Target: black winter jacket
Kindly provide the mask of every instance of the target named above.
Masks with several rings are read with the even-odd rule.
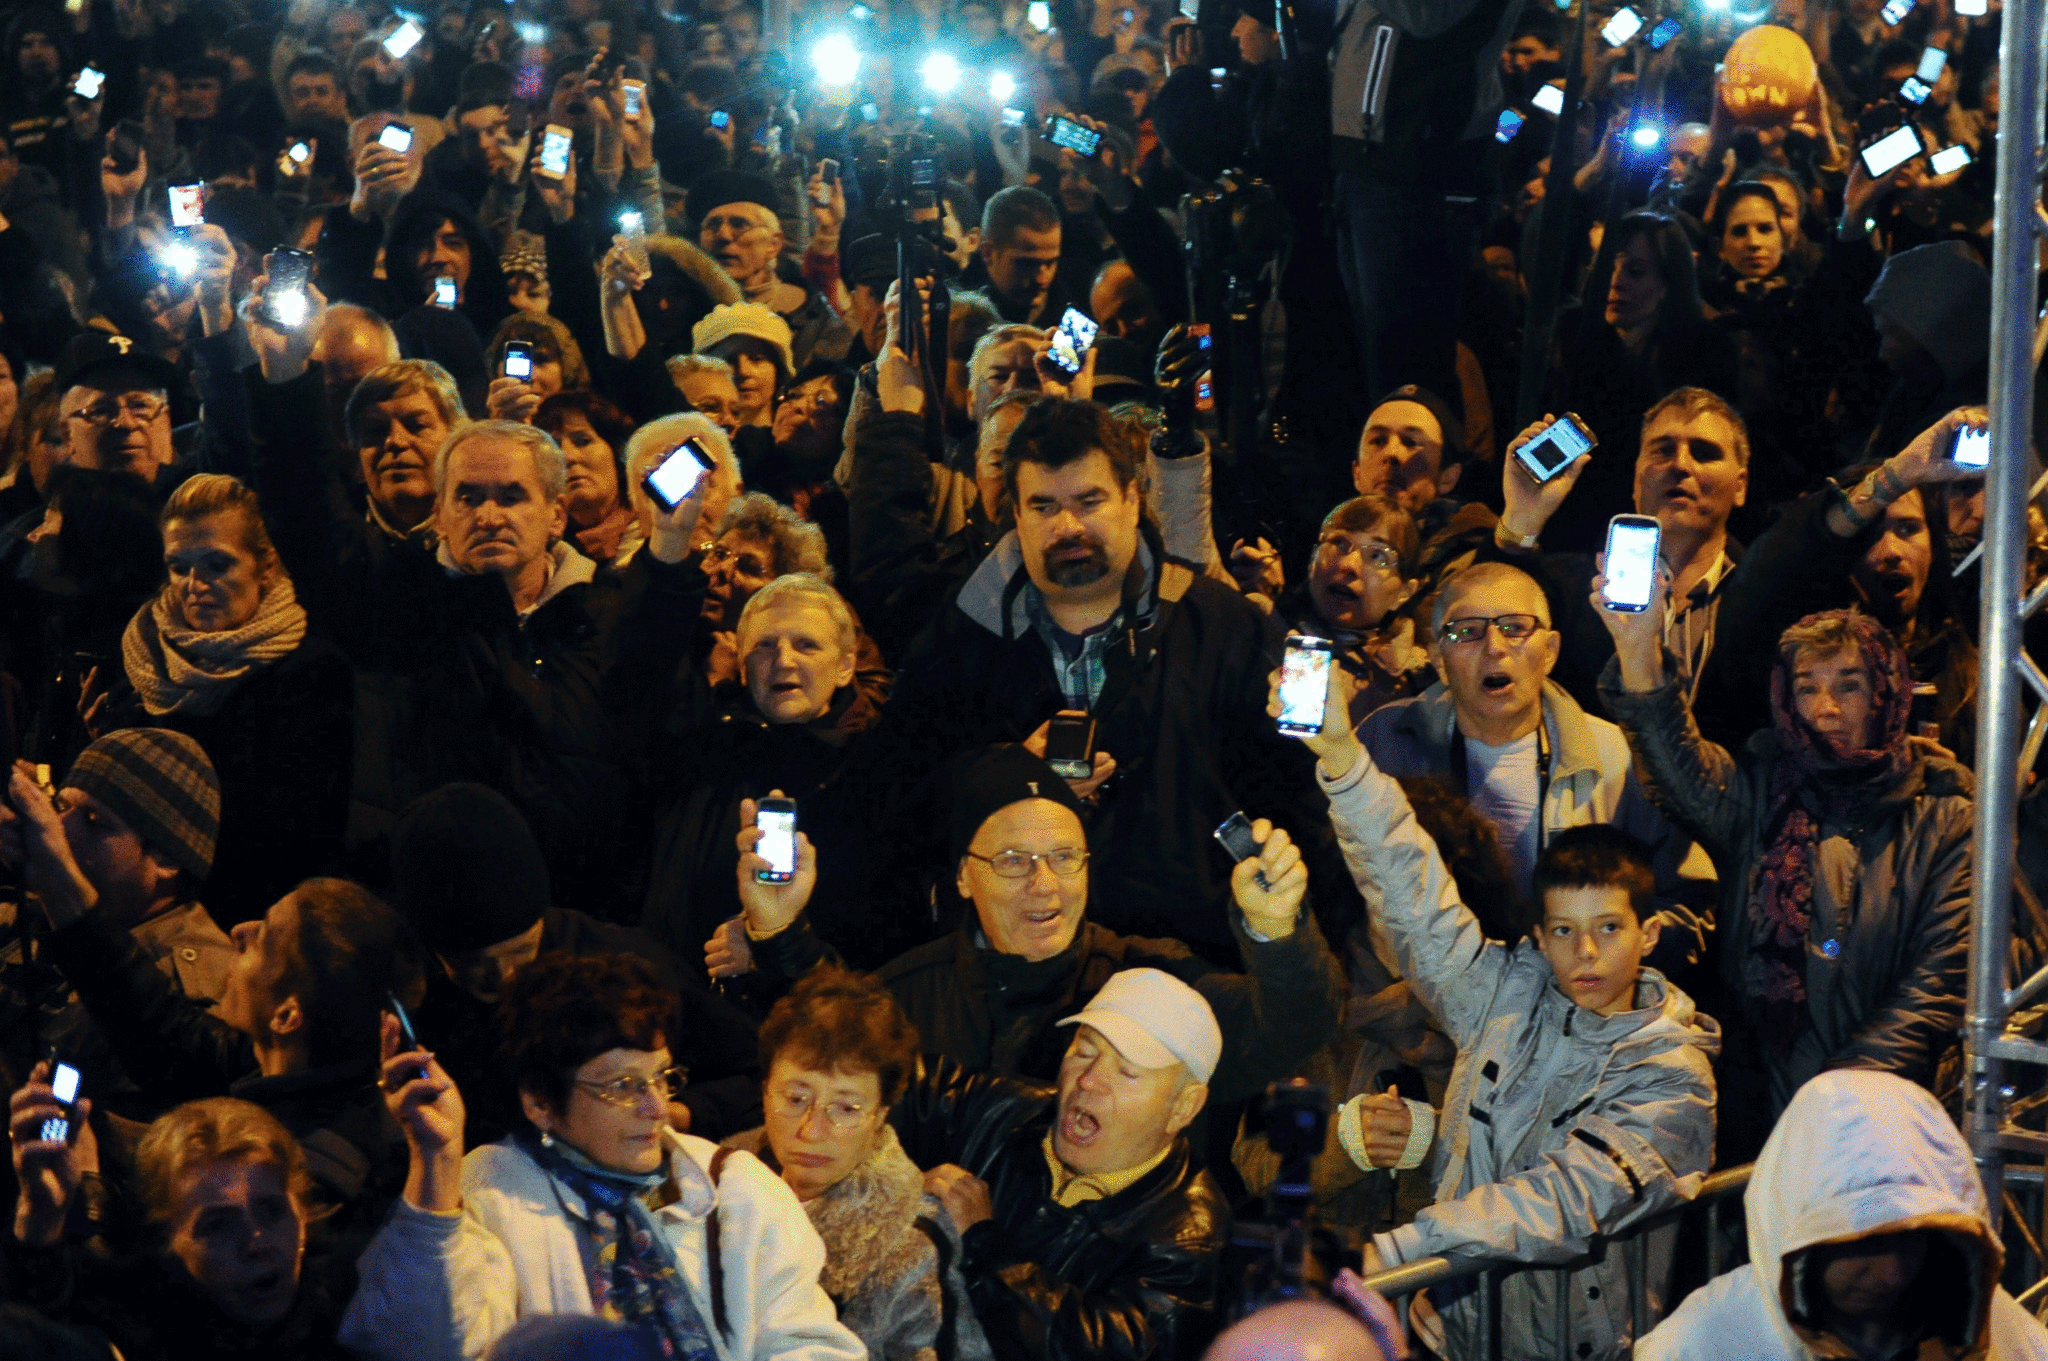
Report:
[[[1054,1202],[1044,1143],[1058,1109],[1053,1091],[991,1076],[969,1074],[948,1061],[925,1065],[890,1115],[906,1153],[920,1168],[955,1163],[987,1183],[994,1216],[962,1234],[962,1267],[974,1306],[995,1355],[1003,1361],[1135,1361],[1199,1356],[1214,1330],[1219,1258],[1229,1223],[1228,1209],[1212,1181],[1196,1162],[1185,1136],[1178,1136],[1161,1164],[1116,1195],[1066,1208]]]

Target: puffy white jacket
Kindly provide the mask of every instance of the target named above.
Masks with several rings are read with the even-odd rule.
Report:
[[[1943,1290],[1923,1283],[1917,1294],[1937,1309],[1942,1342],[1916,1356],[1996,1361],[2037,1361],[2048,1356],[2048,1333],[1996,1284],[2002,1252],[1988,1221],[1984,1193],[1966,1144],[1942,1109],[1924,1089],[1888,1072],[1846,1069],[1821,1073],[1798,1090],[1764,1146],[1745,1200],[1751,1260],[1692,1294],[1636,1347],[1635,1361],[1804,1361],[1847,1354],[1837,1347],[1816,1351],[1819,1332],[1788,1314],[1789,1303],[1810,1287],[1795,1264],[1799,1253],[1818,1245],[1922,1228],[1945,1233],[1962,1255],[1966,1288]]]
[[[364,1356],[402,1361],[448,1361],[481,1357],[518,1319],[537,1313],[595,1313],[588,1284],[590,1240],[577,1223],[588,1218],[585,1204],[513,1143],[503,1142],[471,1151],[463,1163],[463,1212],[446,1215],[414,1209],[402,1201],[360,1258],[360,1286],[343,1319],[339,1340]],[[790,1189],[750,1153],[734,1152],[724,1161],[715,1187],[708,1171],[717,1146],[705,1140],[668,1131],[670,1161],[681,1195],[654,1213],[706,1325],[715,1319],[707,1222],[715,1204],[718,1222],[718,1269],[725,1301],[726,1329],[710,1328],[721,1361],[863,1361],[867,1350],[840,1322],[819,1281],[826,1255],[818,1234]]]

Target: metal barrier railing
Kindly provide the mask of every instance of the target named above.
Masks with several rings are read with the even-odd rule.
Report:
[[[1500,1361],[1502,1354],[1501,1283],[1511,1276],[1542,1271],[1555,1273],[1558,1279],[1554,1356],[1569,1357],[1571,1295],[1567,1287],[1569,1273],[1602,1260],[1606,1251],[1619,1249],[1629,1255],[1628,1283],[1632,1336],[1641,1339],[1658,1320],[1650,1316],[1648,1292],[1648,1234],[1689,1215],[1704,1212],[1706,1223],[1706,1280],[1721,1275],[1729,1266],[1722,1239],[1724,1205],[1738,1199],[1749,1183],[1755,1166],[1747,1164],[1709,1175],[1694,1198],[1597,1245],[1593,1253],[1563,1264],[1535,1264],[1495,1259],[1430,1257],[1392,1267],[1365,1277],[1364,1284],[1394,1302],[1405,1330],[1408,1326],[1411,1296],[1431,1286],[1476,1275],[1482,1277],[1476,1296],[1482,1351],[1461,1361]]]

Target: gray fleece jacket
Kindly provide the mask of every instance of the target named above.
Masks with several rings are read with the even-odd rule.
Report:
[[[1606,1018],[1575,1005],[1560,990],[1547,960],[1529,939],[1507,946],[1487,941],[1395,781],[1363,755],[1349,773],[1324,785],[1340,847],[1379,930],[1397,953],[1402,972],[1460,1050],[1435,1134],[1436,1201],[1409,1224],[1375,1237],[1374,1246],[1387,1265],[1437,1255],[1563,1263],[1588,1252],[1596,1237],[1612,1237],[1696,1194],[1712,1159],[1715,1088],[1709,1059],[1719,1048],[1719,1026],[1653,969],[1641,972],[1633,1009]],[[1626,1254],[1610,1250],[1597,1263],[1566,1273],[1569,1337],[1558,1338],[1560,1272],[1531,1271],[1508,1278],[1501,1289],[1504,1357],[1623,1358],[1632,1344]],[[1474,1278],[1433,1291],[1453,1356],[1480,1355]],[[1654,1230],[1648,1251],[1651,1318],[1661,1315],[1676,1228]]]

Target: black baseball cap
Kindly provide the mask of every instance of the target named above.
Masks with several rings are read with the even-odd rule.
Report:
[[[76,336],[66,345],[56,366],[56,389],[60,394],[74,386],[91,383],[95,376],[124,370],[137,381],[128,386],[173,391],[179,387],[180,376],[174,365],[148,351],[138,342],[126,336],[89,328]]]

